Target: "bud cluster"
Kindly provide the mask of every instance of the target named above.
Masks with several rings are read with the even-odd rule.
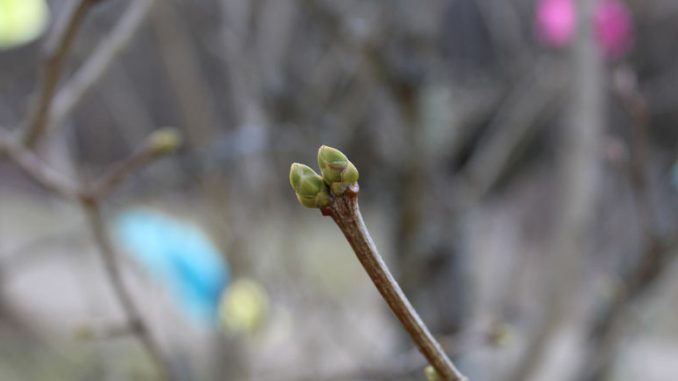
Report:
[[[342,194],[350,187],[356,184],[359,176],[357,169],[342,152],[337,149],[322,145],[318,152],[318,164],[321,170],[322,176],[317,174],[314,170],[303,164],[293,163],[290,172],[290,183],[296,194],[298,200],[303,206],[311,208],[321,208],[330,205],[334,197]]]

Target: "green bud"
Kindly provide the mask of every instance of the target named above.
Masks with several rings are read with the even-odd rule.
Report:
[[[321,170],[324,180],[330,185],[332,192],[338,195],[343,193],[347,187],[354,185],[358,180],[359,174],[357,169],[342,152],[334,148],[323,145],[319,148],[318,155],[318,164]]]
[[[149,135],[147,139],[147,145],[151,151],[152,151],[156,154],[167,154],[177,149],[181,143],[181,138],[177,130],[173,128],[166,127],[156,130]]]
[[[318,208],[326,206],[330,204],[332,200],[326,185],[321,177],[311,168],[303,164],[297,163],[293,163],[290,170],[290,183],[296,194],[298,200],[303,206],[311,208]]]
[[[431,365],[425,367],[424,372],[425,376],[428,381],[441,381],[441,379],[437,372]]]

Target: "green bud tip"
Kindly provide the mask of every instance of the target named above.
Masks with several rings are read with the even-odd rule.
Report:
[[[177,149],[181,144],[181,137],[176,129],[167,127],[156,130],[149,135],[147,139],[147,145],[155,154],[167,154]]]
[[[425,376],[428,381],[441,381],[441,379],[437,372],[431,365],[425,367],[424,372]]]
[[[318,155],[318,164],[321,170],[324,180],[328,183],[335,194],[342,194],[348,186],[354,185],[358,180],[359,174],[357,169],[342,152],[334,148],[323,145],[319,148]]]
[[[299,201],[303,206],[311,208],[318,208],[326,206],[330,204],[332,200],[326,185],[321,177],[311,168],[303,164],[297,163],[292,163],[290,171],[290,183]]]

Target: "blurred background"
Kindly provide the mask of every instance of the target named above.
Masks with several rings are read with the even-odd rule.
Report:
[[[0,0],[0,124],[11,137],[20,135],[35,111],[34,103],[65,25],[87,3],[49,107],[46,132],[31,150],[45,167],[77,183],[90,184],[136,152],[151,132],[165,126],[177,127],[184,143],[177,151],[140,168],[99,204],[99,215],[38,185],[0,150],[0,380],[157,380],[163,377],[145,339],[160,353],[171,380],[299,381],[304,380],[423,380],[423,361],[387,309],[333,221],[299,205],[288,182],[289,163],[296,161],[315,166],[315,154],[321,143],[342,149],[360,170],[360,201],[367,225],[404,291],[461,370],[473,381],[584,380],[678,381],[678,267],[675,260],[678,243],[678,128],[678,2],[671,0],[343,0]],[[130,314],[110,276],[108,245],[138,315]]]

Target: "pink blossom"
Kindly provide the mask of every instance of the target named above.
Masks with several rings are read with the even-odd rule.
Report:
[[[574,32],[575,18],[575,10],[571,0],[538,0],[536,13],[538,34],[543,41],[549,45],[555,47],[562,47],[568,44],[572,38]]]
[[[631,46],[632,40],[632,23],[630,11],[621,0],[597,0],[596,6],[593,18],[595,36],[600,50],[607,58],[616,58],[627,52]],[[546,44],[551,47],[560,48],[567,46],[574,37],[576,21],[576,11],[572,0],[537,0],[536,9],[536,24],[538,37]]]
[[[601,0],[597,8],[594,17],[596,38],[607,57],[619,57],[630,49],[632,37],[632,27],[630,11],[625,4],[615,0]]]

